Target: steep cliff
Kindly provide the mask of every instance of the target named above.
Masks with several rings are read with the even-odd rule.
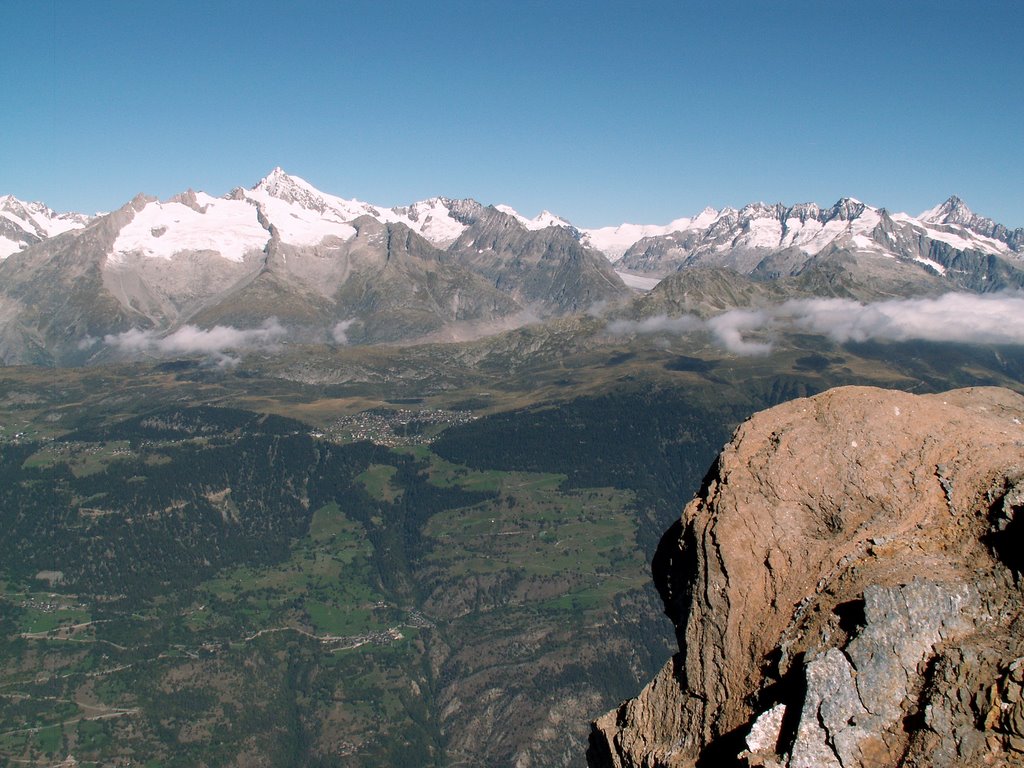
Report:
[[[769,766],[773,768],[846,768],[873,766],[1024,766],[1024,594],[1021,582],[1024,552],[1024,397],[1002,389],[968,389],[924,396],[852,386],[793,401],[753,416],[736,431],[677,525],[665,534],[653,565],[655,579],[679,638],[679,652],[638,696],[595,722],[588,759],[592,767]]]

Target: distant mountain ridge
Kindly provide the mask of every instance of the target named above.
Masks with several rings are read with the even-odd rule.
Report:
[[[84,227],[90,219],[87,215],[75,213],[57,213],[41,202],[24,202],[10,195],[1,195],[0,200],[0,259],[4,259],[11,254],[49,238],[67,231]]]
[[[625,223],[601,228],[581,228],[546,210],[531,219],[504,203],[489,207],[510,216],[531,232],[557,226],[569,230],[584,245],[598,250],[613,261],[646,251],[661,237],[673,237],[675,242],[695,238],[718,247],[784,248],[794,246],[813,256],[844,232],[867,234],[883,219],[912,226],[917,233],[959,247],[997,255],[1024,253],[1024,228],[1012,229],[973,212],[959,197],[951,196],[943,203],[916,216],[875,208],[849,196],[826,208],[810,202],[793,204],[754,202],[739,209],[707,207],[695,216],[678,218],[665,225]],[[284,241],[296,245],[317,244],[322,236],[352,236],[352,230],[343,226],[366,214],[384,223],[403,223],[437,247],[446,248],[468,227],[467,219],[486,207],[474,200],[433,197],[404,206],[385,207],[329,194],[278,167],[250,189],[237,188],[220,198],[189,190],[162,203],[153,198],[144,198],[161,208],[177,202],[203,215],[212,207],[231,219],[248,219],[253,212],[228,203],[243,203],[263,209],[264,215],[283,214],[280,221],[274,221]],[[94,218],[82,213],[55,213],[43,203],[21,201],[11,195],[0,196],[0,259],[64,231],[82,228]],[[142,245],[125,239],[119,250]]]
[[[293,340],[335,343],[376,343],[420,338],[456,327],[461,335],[520,325],[529,320],[574,313],[629,296],[629,290],[601,254],[584,246],[568,229],[525,227],[516,217],[474,201],[435,198],[404,207],[386,208],[329,195],[278,168],[249,190],[237,189],[221,198],[190,190],[164,201],[141,195],[113,213],[74,223],[76,228],[45,239],[25,225],[14,234],[26,245],[0,261],[0,359],[7,363],[79,364],[111,352],[111,344],[127,339],[135,353],[149,341],[188,327],[259,329],[273,318],[294,332]]]
[[[629,247],[618,262],[619,268],[662,275],[697,264],[727,266],[742,272],[763,275],[793,274],[813,256],[840,249],[870,252],[916,261],[942,274],[951,265],[947,258],[952,250],[1021,260],[1024,241],[1024,229],[1011,231],[971,212],[959,199],[954,197],[917,218],[869,206],[853,198],[843,198],[828,209],[809,203],[790,206],[755,203],[738,210],[709,211],[674,231],[642,238]]]
[[[963,227],[977,234],[988,237],[1007,244],[1013,251],[1020,252],[1024,247],[1024,228],[1010,229],[987,218],[973,213],[959,197],[951,196],[942,204],[921,214],[918,218],[928,224],[942,226]]]
[[[726,269],[759,282],[793,278],[778,290],[861,299],[878,295],[932,295],[950,290],[982,292],[1024,286],[1024,229],[1011,230],[971,211],[955,196],[915,218],[844,197],[831,207],[754,203],[739,209],[710,209],[664,226],[625,224],[615,228],[582,229],[546,211],[531,220],[508,206],[439,197],[389,208],[326,193],[277,167],[251,189],[237,188],[221,198],[190,190],[163,201],[142,194],[112,213],[94,216],[56,213],[44,205],[0,196],[0,361],[71,365],[104,358],[126,333],[142,333],[155,340],[187,328],[260,329],[272,319],[289,327],[294,340],[322,343],[367,343],[468,338],[543,319],[622,306],[669,275],[696,268]],[[728,299],[700,298],[701,306],[715,307]]]

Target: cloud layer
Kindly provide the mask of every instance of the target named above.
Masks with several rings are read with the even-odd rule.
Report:
[[[772,352],[772,335],[787,332],[801,332],[825,335],[840,343],[873,340],[905,341],[914,340],[969,343],[1024,344],[1024,292],[985,294],[950,293],[934,298],[899,299],[864,304],[848,299],[825,298],[795,299],[771,307],[732,310],[705,320],[693,315],[651,317],[639,321],[618,320],[608,323],[607,330],[614,335],[632,335],[708,333],[720,347],[736,355],[763,355]],[[277,349],[289,333],[276,318],[270,318],[257,328],[242,329],[219,325],[205,330],[189,324],[164,337],[153,331],[134,329],[102,338],[105,345],[128,355],[166,356],[180,354],[206,354],[222,365],[237,363],[237,357],[228,353],[256,350],[271,351]],[[339,322],[328,331],[335,344],[347,344],[347,330],[354,320]],[[81,343],[89,347],[98,340],[90,338]]]
[[[949,293],[933,299],[916,299],[894,300],[863,305],[850,300],[832,299],[814,299],[790,301],[781,306],[783,318],[789,318],[796,327],[828,335],[839,342],[877,339],[898,341],[921,340],[975,343],[1024,344],[1024,296],[1018,293],[981,294]]]
[[[277,348],[288,333],[276,318],[270,318],[257,328],[240,329],[229,326],[216,326],[205,330],[189,324],[166,336],[161,336],[154,331],[133,329],[114,335],[106,335],[103,340],[105,344],[128,354],[141,354],[161,356],[180,354],[206,354],[212,356],[221,365],[237,362],[237,358],[229,355],[227,351],[241,351],[257,349],[272,350]]]
[[[849,299],[795,299],[773,307],[754,310],[732,310],[705,321],[691,315],[676,317],[659,316],[639,321],[613,321],[607,329],[614,334],[688,333],[702,331],[711,334],[717,344],[734,354],[747,355],[765,354],[771,351],[771,342],[763,336],[786,331],[800,331],[825,335],[839,342],[877,340],[901,341],[922,340],[946,342],[1006,344],[1024,344],[1024,296],[1020,293],[977,294],[951,293],[934,298],[901,299],[863,304]],[[750,339],[750,334],[756,334],[762,338]]]

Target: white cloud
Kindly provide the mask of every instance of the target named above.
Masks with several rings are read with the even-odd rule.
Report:
[[[719,345],[731,352],[742,355],[767,354],[771,349],[771,344],[751,341],[743,339],[743,331],[756,330],[768,324],[769,316],[763,311],[732,310],[705,321],[694,315],[684,315],[672,317],[661,315],[638,321],[618,320],[610,322],[607,327],[609,332],[616,335],[683,334],[698,332],[706,332],[711,334]]]
[[[771,317],[764,311],[733,310],[709,319],[706,323],[707,328],[713,335],[717,343],[728,351],[740,355],[767,355],[772,349],[771,343],[746,340],[743,336],[743,331],[754,331],[771,326]]]
[[[156,355],[193,354],[207,354],[213,356],[220,365],[237,363],[238,358],[227,354],[228,350],[239,351],[253,349],[273,350],[277,348],[286,335],[286,331],[276,318],[270,318],[257,328],[240,329],[229,326],[215,326],[209,329],[201,329],[195,326],[187,325],[166,336],[161,336],[154,331],[133,329],[115,335],[111,334],[104,337],[104,344],[128,353]]]
[[[950,293],[934,298],[898,299],[863,304],[849,299],[826,298],[790,300],[780,305],[754,310],[731,310],[704,321],[693,315],[674,317],[658,316],[639,321],[614,321],[608,324],[609,332],[620,335],[706,332],[712,335],[716,343],[730,352],[741,355],[768,354],[773,346],[767,342],[749,340],[749,334],[797,331],[826,335],[838,342],[877,340],[901,341],[916,340],[969,343],[1024,344],[1024,293],[980,294]]]
[[[349,319],[340,321],[334,326],[331,333],[334,340],[337,344],[344,345],[348,344],[347,329],[356,321],[353,319]]]
[[[778,315],[799,329],[825,334],[840,342],[874,339],[899,341],[920,340],[973,343],[1024,344],[1024,295],[1017,293],[983,294],[950,293],[934,298],[890,300],[863,305],[855,301],[840,299],[813,299],[788,301],[777,309]]]

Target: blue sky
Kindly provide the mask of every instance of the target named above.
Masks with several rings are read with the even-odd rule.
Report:
[[[435,194],[508,204],[531,216],[545,208],[587,227],[631,222],[662,223],[704,208],[764,201],[831,203],[845,194],[894,210],[917,213],[956,193],[975,210],[1013,227],[1024,224],[1024,2],[650,2],[348,2],[3,0],[4,44],[0,49],[4,107],[0,114],[0,192],[45,202],[59,210],[98,211],[118,207],[140,191],[164,198],[190,187],[216,194],[254,184],[277,164],[328,192],[384,205],[406,204]]]

